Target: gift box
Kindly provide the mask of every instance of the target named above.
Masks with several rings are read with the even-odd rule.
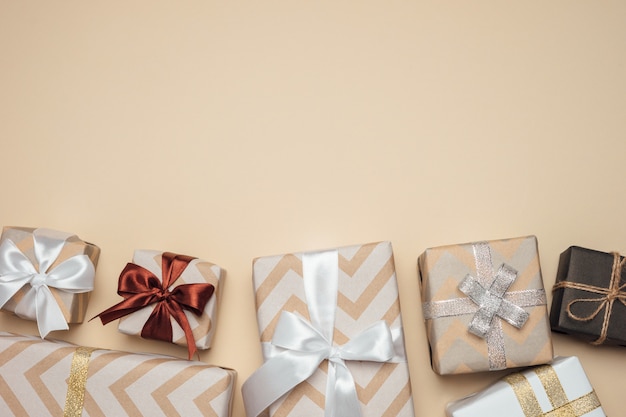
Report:
[[[382,242],[314,252],[305,252],[257,258],[253,263],[253,277],[259,333],[265,363],[243,384],[242,390],[247,417],[256,416],[268,409],[271,416],[311,417],[329,415],[347,417],[414,416],[410,380],[404,345],[402,323],[391,243]]]
[[[63,232],[40,228],[5,227],[0,238],[0,305],[3,310],[13,313],[24,319],[37,321],[40,335],[44,338],[51,331],[69,329],[68,323],[81,323],[84,319],[91,292],[94,286],[95,270],[101,250],[95,245],[81,240],[75,235]]]
[[[553,359],[551,336],[536,240],[535,236],[445,246],[427,249],[418,259],[423,312],[431,354],[432,370],[441,375],[488,371],[547,363]]]
[[[190,360],[197,349],[206,349],[210,348],[217,318],[218,305],[225,272],[218,265],[189,256],[150,250],[135,250],[132,263],[127,264],[120,276],[118,286],[118,294],[124,297],[123,301],[97,315],[106,324],[119,318],[118,330],[122,333],[169,342],[188,347]]]
[[[626,283],[621,280],[625,260],[618,253],[608,253],[572,246],[560,255],[550,314],[551,329],[558,332],[571,334],[595,344],[626,345]]]
[[[0,416],[52,416],[56,417],[103,416],[144,416],[149,417],[168,416],[229,416],[236,374],[234,370],[208,365],[202,362],[182,360],[166,356],[141,354],[82,347],[63,342],[55,342],[0,332]]]
[[[587,417],[606,417],[597,395],[591,385],[577,357],[557,357],[551,364],[538,366],[519,372],[508,375],[482,391],[457,401],[448,404],[446,411],[448,417],[500,417],[504,415],[508,417],[546,417],[550,416]]]

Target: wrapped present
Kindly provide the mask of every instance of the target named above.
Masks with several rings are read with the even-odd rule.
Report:
[[[457,401],[448,404],[446,411],[448,417],[500,417],[504,415],[508,417],[555,417],[559,416],[576,417],[606,417],[601,404],[584,371],[577,357],[556,357],[551,364],[533,367],[521,372],[510,374],[482,391]]]
[[[603,344],[626,345],[626,282],[622,281],[621,275],[626,261],[617,253],[606,253],[574,246],[561,253],[557,274],[556,282],[553,288],[553,297],[550,314],[551,329],[558,332],[571,334],[597,345]]]
[[[234,370],[226,369],[195,361],[190,361],[159,355],[138,354],[76,346],[63,342],[55,342],[0,332],[0,416],[52,416],[56,417],[105,416],[144,416],[148,417],[183,416],[209,416],[226,417],[230,415],[232,397],[236,374]]]
[[[169,342],[188,347],[189,359],[192,358],[197,349],[206,349],[210,347],[215,328],[219,295],[224,273],[220,266],[193,257],[166,252],[146,250],[137,250],[134,254],[132,263],[128,263],[119,277],[118,292],[124,300],[97,315],[104,325],[119,318],[118,330],[123,333]]]
[[[268,409],[271,416],[311,417],[329,415],[347,417],[414,416],[410,381],[404,346],[403,333],[392,248],[390,243],[382,242],[322,251],[298,253],[258,258],[253,261],[253,279],[256,299],[257,319],[265,363],[243,384],[242,390],[247,417],[257,416]]]
[[[81,323],[84,319],[90,295],[94,285],[95,271],[100,251],[97,246],[81,240],[76,236],[68,233],[40,228],[5,227],[0,238],[0,305],[3,310],[11,312],[22,318],[36,321],[41,337],[46,337],[50,331],[69,329],[68,323]]]
[[[431,362],[434,371],[441,375],[488,371],[547,363],[553,359],[551,336],[536,240],[534,236],[446,246],[427,249],[418,259],[423,312],[431,353]]]

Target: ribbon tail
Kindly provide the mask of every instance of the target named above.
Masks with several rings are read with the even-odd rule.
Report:
[[[332,361],[329,365],[329,370],[326,394],[326,398],[325,417],[361,417],[360,411],[361,407],[357,395],[355,383],[352,375],[343,361]]]
[[[272,404],[299,384],[310,377],[324,359],[326,351],[321,351],[315,354],[308,352],[285,351],[267,361],[242,384],[242,394],[247,417],[257,417]]]
[[[15,314],[20,317],[32,320],[36,320],[39,333],[42,339],[46,337],[51,331],[60,330],[68,330],[69,326],[62,312],[50,290],[47,286],[44,285],[37,288],[31,288],[20,301],[15,309]]]
[[[101,312],[90,319],[90,321],[96,318],[100,318],[103,325],[105,325],[111,322],[141,309],[152,303],[154,298],[153,294],[149,293],[147,294],[137,294],[130,297]]]
[[[173,300],[170,300],[170,303],[168,303],[167,307],[170,313],[183,330],[185,335],[188,352],[189,360],[191,360],[193,356],[197,351],[196,344],[193,334],[193,331],[185,314],[180,305]],[[172,336],[170,335],[170,341],[172,341]],[[170,333],[171,333],[171,321],[170,324]]]
[[[163,302],[158,302],[142,328],[141,337],[169,342],[172,342],[171,312]]]

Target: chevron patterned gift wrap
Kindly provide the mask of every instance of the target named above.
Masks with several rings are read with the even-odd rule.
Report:
[[[39,338],[4,333],[0,333],[0,416],[68,417],[141,416],[151,417],[196,416],[229,417],[236,374],[234,370],[226,369],[196,361],[190,361],[159,355],[138,354],[78,347],[69,343],[45,341]]]
[[[356,394],[352,408],[349,412],[334,415],[359,415],[363,417],[413,417],[414,411],[408,365],[406,361],[401,315],[392,247],[389,241],[344,247],[320,252],[303,252],[256,258],[253,263],[253,282],[255,291],[258,327],[266,366],[271,361],[273,337],[281,316],[289,312],[306,322],[311,322],[311,300],[321,297],[310,294],[310,290],[305,291],[305,271],[309,270],[305,260],[319,253],[332,253],[334,265],[325,264],[323,269],[331,270],[333,294],[325,294],[333,300],[334,328],[332,318],[329,322],[330,351],[339,352],[342,346],[347,346],[377,324],[389,329],[393,339],[392,349],[399,360],[387,362],[364,360],[345,360],[345,365],[354,380]],[[323,359],[319,366],[313,369],[311,375],[269,406],[270,415],[274,417],[310,417],[323,416],[328,405],[327,390],[331,385],[328,381],[331,368],[335,364]],[[329,281],[325,274],[320,274],[320,286],[325,287]]]
[[[225,272],[220,266],[202,259],[193,259],[168,290],[173,291],[176,287],[188,284],[210,284],[214,286],[215,291],[205,306],[200,317],[189,311],[184,312],[193,333],[195,345],[198,349],[206,349],[210,348],[215,329],[218,313],[218,307],[221,297],[221,293]],[[143,328],[157,304],[152,304],[119,319],[118,330],[122,333],[135,336],[141,336]],[[148,250],[135,250],[133,257],[133,263],[146,269],[162,282],[162,251]],[[171,317],[172,331],[172,343],[182,346],[188,346],[183,328]]]
[[[432,368],[439,375],[479,372],[549,363],[553,357],[552,342],[538,252],[537,239],[533,236],[445,246],[427,249],[418,259],[422,304],[427,335],[430,346]]]

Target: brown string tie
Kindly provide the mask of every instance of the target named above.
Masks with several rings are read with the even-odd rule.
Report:
[[[607,337],[609,323],[612,312],[614,301],[618,300],[626,307],[626,283],[620,285],[621,279],[621,273],[626,263],[626,258],[620,261],[620,254],[616,252],[610,252],[613,256],[613,264],[610,283],[608,288],[599,287],[591,285],[566,281],[559,282],[554,285],[552,291],[567,288],[580,290],[603,295],[603,297],[595,298],[586,298],[576,299],[569,302],[566,308],[567,313],[570,318],[579,321],[588,321],[593,320],[604,308],[604,314],[603,323],[599,338],[591,343],[594,345],[600,345],[604,343]],[[586,303],[588,302],[599,303],[597,308],[590,314],[582,317],[572,312],[572,306],[577,303]]]

